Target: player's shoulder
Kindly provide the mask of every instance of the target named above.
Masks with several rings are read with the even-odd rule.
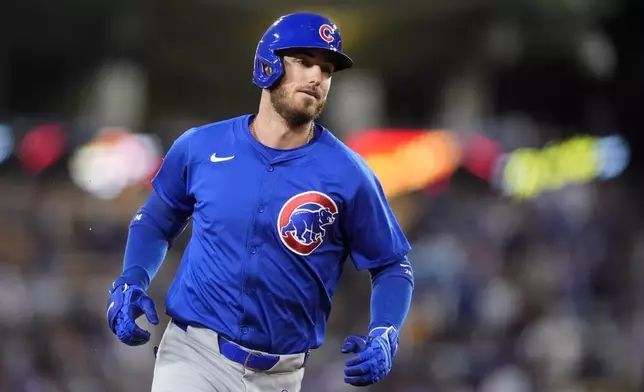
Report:
[[[247,119],[249,115],[240,116],[192,127],[182,132],[175,140],[173,144],[179,149],[187,152],[189,156],[197,155],[201,156],[201,153],[204,148],[209,148],[213,146],[226,144],[226,142],[234,139],[234,132],[235,128],[241,125]]]
[[[179,136],[179,139],[186,139],[192,142],[197,141],[201,142],[205,139],[216,139],[221,138],[232,132],[236,126],[240,125],[243,121],[248,119],[249,114],[240,116],[196,126],[188,129]]]
[[[373,172],[363,157],[352,149],[340,139],[327,129],[325,128],[327,135],[325,142],[327,152],[326,153],[327,157],[325,159],[337,166],[336,169],[340,169],[353,177],[357,176],[370,178],[373,174]]]

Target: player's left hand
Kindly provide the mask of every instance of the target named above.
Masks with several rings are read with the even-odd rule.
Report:
[[[353,335],[346,338],[342,349],[342,353],[357,353],[346,361],[344,382],[356,386],[365,386],[377,383],[389,374],[398,346],[398,332],[394,327],[382,328],[374,328],[369,336]]]

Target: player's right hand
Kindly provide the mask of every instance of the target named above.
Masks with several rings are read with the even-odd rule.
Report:
[[[141,287],[135,285],[121,284],[110,289],[110,296],[107,303],[107,318],[108,324],[111,330],[118,338],[123,343],[130,346],[137,346],[142,345],[148,342],[150,338],[150,332],[142,329],[135,322],[137,318],[144,314],[149,322],[154,325],[158,324],[159,320],[153,300],[149,297]]]

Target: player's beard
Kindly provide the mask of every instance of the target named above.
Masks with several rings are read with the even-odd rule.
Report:
[[[317,119],[322,112],[326,104],[326,99],[318,100],[312,105],[306,105],[302,107],[297,107],[294,99],[290,97],[284,86],[280,84],[274,88],[270,89],[270,93],[271,103],[277,113],[292,127],[299,127]]]

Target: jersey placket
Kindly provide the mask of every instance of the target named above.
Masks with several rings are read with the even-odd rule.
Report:
[[[266,220],[271,218],[267,216],[268,208],[273,192],[279,181],[279,174],[276,169],[276,162],[269,162],[264,167],[264,172],[258,185],[259,192],[254,209],[255,212],[249,225],[249,231],[247,237],[246,250],[247,256],[244,268],[243,283],[243,294],[245,304],[252,304],[257,303],[251,297],[256,289],[255,280],[258,273],[271,273],[260,268],[259,264],[262,257],[262,244],[267,241],[262,241],[261,235],[262,227],[267,224]],[[249,309],[249,306],[244,305],[240,328],[242,346],[251,339],[250,335],[254,329],[254,324],[258,321],[253,315],[258,309]]]

